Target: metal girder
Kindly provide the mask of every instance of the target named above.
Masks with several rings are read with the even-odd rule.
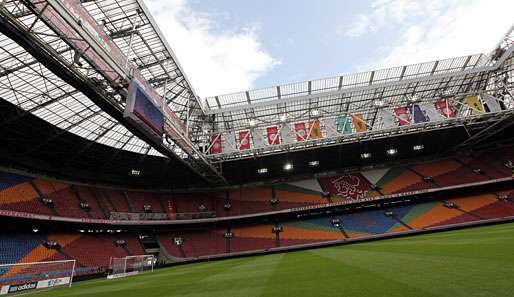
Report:
[[[240,151],[236,146],[226,152],[210,156],[215,162],[274,154],[295,150],[302,150],[322,146],[373,139],[401,134],[418,133],[429,130],[436,130],[459,126],[490,127],[468,141],[465,145],[480,137],[481,141],[504,129],[504,123],[508,123],[514,109],[514,99],[512,95],[514,88],[514,72],[512,64],[514,47],[510,38],[504,38],[511,41],[501,43],[503,47],[500,55],[493,61],[483,55],[475,55],[395,68],[352,75],[347,79],[340,77],[294,84],[207,98],[206,101],[211,108],[205,114],[213,116],[211,124],[214,135],[221,133],[224,137],[234,137],[238,131],[255,130],[262,134],[268,126],[275,126],[292,130],[289,135],[295,135],[293,123],[302,122],[309,124],[312,120],[311,114],[316,111],[316,118],[322,122],[323,137],[309,141],[295,141],[278,145],[267,145],[259,141],[252,142],[252,149]],[[415,104],[433,106],[441,99],[449,101],[457,110],[456,118],[445,118],[418,123],[412,122],[405,126],[386,127],[380,111],[388,109],[396,123],[399,116],[394,114],[394,108]],[[334,132],[333,124],[328,125],[323,123],[334,122],[341,116],[349,117],[356,114],[361,115],[368,131]],[[477,111],[470,100],[476,95],[481,105],[494,106],[494,110]],[[278,118],[283,114],[287,114],[288,122],[284,124]],[[204,136],[206,142],[211,144],[211,134]],[[492,79],[501,80],[503,84],[491,84]],[[490,102],[483,102],[482,95],[486,96]],[[289,94],[284,95],[283,89],[289,89]],[[382,102],[380,107],[375,106],[377,101]],[[254,119],[252,125],[248,125],[250,119]],[[416,98],[412,103],[409,98]]]
[[[171,156],[175,156],[175,151],[168,151],[170,147],[163,143],[150,139],[126,123],[122,115],[123,103],[115,98],[110,98],[106,95],[113,92],[100,89],[116,81],[109,81],[110,75],[105,73],[105,68],[98,71],[105,79],[106,83],[93,82],[93,78],[98,81],[99,76],[89,70],[84,72],[77,68],[70,67],[70,63],[55,50],[42,42],[41,36],[37,36],[37,32],[31,30],[34,24],[39,21],[40,13],[37,18],[27,30],[25,26],[10,16],[6,10],[2,9],[2,32],[11,38],[57,75],[89,98],[121,123],[125,123],[131,132],[140,138],[144,139],[162,153]],[[180,160],[211,183],[216,178],[220,181],[225,181],[221,175],[204,157],[181,131],[175,130],[174,136],[181,139],[173,140],[188,147],[181,151],[187,153],[189,157],[179,156]],[[88,33],[82,32],[85,36],[85,41],[91,44],[101,59],[111,66],[116,70],[119,77],[125,77],[130,74],[111,61],[110,57],[105,55],[102,48],[98,48],[98,44],[93,40],[88,40]],[[70,19],[65,10],[59,12],[62,17],[74,27],[74,20]],[[47,0],[58,11],[65,8],[53,0]],[[94,61],[89,59],[88,64],[94,69],[99,65]],[[85,30],[80,26],[75,26],[75,30],[81,35],[81,31]],[[53,24],[41,19],[51,29]],[[89,118],[82,118],[78,123],[84,123]],[[64,40],[71,44],[68,36],[63,36]],[[171,123],[170,128],[174,129],[175,124]],[[87,59],[86,55],[82,53],[82,58]],[[68,129],[73,129],[75,125],[71,125]],[[99,112],[90,116],[95,117]],[[117,85],[111,87],[116,90]]]

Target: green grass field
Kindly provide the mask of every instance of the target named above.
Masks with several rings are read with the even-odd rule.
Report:
[[[35,296],[114,297],[216,296],[223,297],[239,296],[243,297],[264,296],[454,296],[514,296],[514,223],[470,229],[351,245],[272,255],[195,264],[159,270],[155,272],[116,280],[97,280],[73,284],[72,289],[60,288],[47,291],[30,293]]]

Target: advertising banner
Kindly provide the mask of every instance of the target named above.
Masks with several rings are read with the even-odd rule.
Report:
[[[5,285],[1,287],[0,290],[0,295],[5,295],[9,293],[9,291],[10,285]]]
[[[62,285],[66,285],[70,283],[70,277],[62,277],[64,278],[59,278],[44,280],[38,281],[37,284],[36,288],[40,289],[41,288],[48,288]]]
[[[37,283],[35,282],[31,282],[22,284],[14,285],[10,285],[8,293],[13,293],[25,291],[29,290],[36,289],[37,285]]]

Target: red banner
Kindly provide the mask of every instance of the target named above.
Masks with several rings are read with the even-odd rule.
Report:
[[[222,153],[222,149],[221,134],[216,134],[211,136],[211,143],[210,154],[220,154]]]
[[[409,125],[410,123],[410,119],[409,114],[406,107],[398,107],[394,109],[395,114],[396,114],[399,125],[400,126]]]
[[[324,191],[331,193],[331,194],[344,197],[349,200],[360,200],[366,197],[369,190],[369,185],[368,181],[359,174],[349,175],[320,178],[320,183]]]
[[[246,150],[250,149],[250,133],[247,129],[246,131],[243,131],[239,132],[239,150]]]
[[[305,141],[307,138],[307,131],[305,123],[301,122],[302,123],[295,123],[294,125],[296,133],[296,139],[298,142]]]
[[[278,145],[282,142],[280,142],[280,138],[278,134],[278,127],[274,126],[275,127],[268,127],[267,130],[267,140],[269,145]]]
[[[445,117],[450,118],[455,118],[456,116],[456,112],[452,105],[446,100],[440,100],[436,102],[436,105],[439,110]]]

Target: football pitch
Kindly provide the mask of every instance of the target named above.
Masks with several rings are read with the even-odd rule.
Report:
[[[194,264],[158,270],[154,272],[115,280],[95,280],[73,284],[72,289],[60,288],[26,294],[32,296],[129,297],[204,296],[208,297],[301,296],[450,296],[514,296],[514,223],[491,226],[373,242],[288,253]]]

